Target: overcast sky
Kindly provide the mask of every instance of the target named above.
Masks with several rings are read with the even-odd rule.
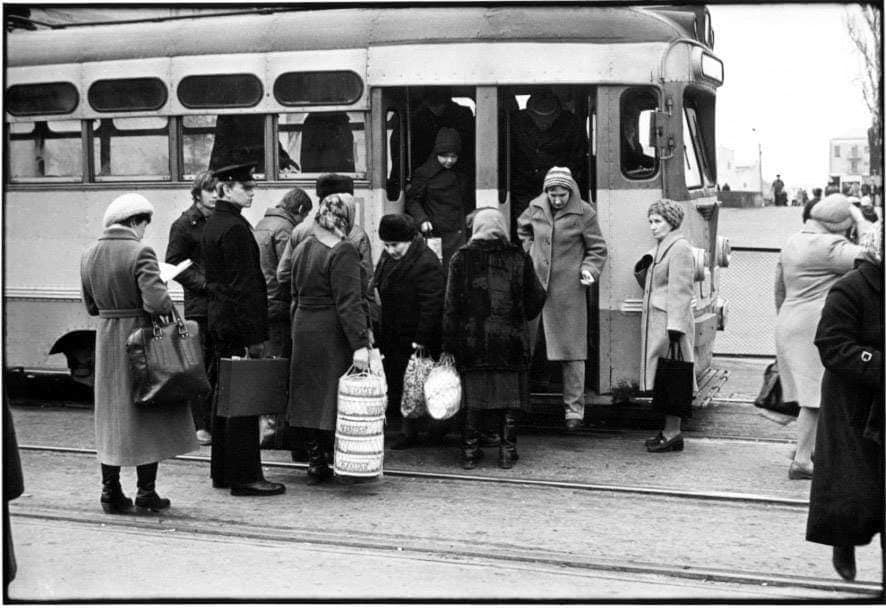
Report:
[[[861,92],[860,67],[856,53],[845,27],[845,5],[818,4],[770,5],[713,5],[709,7],[715,34],[715,52],[724,62],[725,82],[718,92],[718,145],[735,149],[738,163],[756,153],[755,127],[759,131],[762,148],[764,180],[771,181],[778,172],[788,187],[823,186],[827,181],[829,139],[857,132],[865,133],[871,121]]]

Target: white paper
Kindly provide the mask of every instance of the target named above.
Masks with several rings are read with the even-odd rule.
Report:
[[[191,266],[193,263],[191,259],[187,259],[175,265],[163,262],[159,262],[160,270],[160,275],[162,280],[167,283],[171,280],[175,279],[179,274]]]

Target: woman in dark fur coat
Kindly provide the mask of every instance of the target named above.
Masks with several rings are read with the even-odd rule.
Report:
[[[390,214],[382,217],[379,228],[379,235],[385,247],[376,268],[373,283],[378,290],[381,301],[381,319],[378,338],[378,344],[384,356],[383,362],[388,386],[388,409],[398,411],[402,395],[404,374],[410,357],[417,348],[424,347],[431,356],[439,355],[441,323],[445,280],[441,262],[418,233],[413,218],[404,214]],[[396,450],[410,448],[418,443],[418,430],[426,421],[403,418],[402,434],[391,447]],[[430,433],[440,439],[445,426],[431,423]]]
[[[453,354],[462,378],[465,412],[462,437],[461,462],[464,469],[474,469],[482,455],[479,446],[484,417],[491,427],[493,422],[501,436],[499,466],[510,469],[517,460],[515,412],[525,407],[528,401],[528,371],[530,360],[528,322],[541,312],[546,295],[536,275],[531,261],[519,246],[511,244],[507,236],[505,219],[497,209],[478,209],[473,218],[471,240],[452,257],[446,292],[443,326],[443,350]]]
[[[815,467],[812,481],[806,537],[809,541],[833,546],[833,566],[844,579],[853,580],[856,574],[855,546],[868,544],[878,531],[883,547],[884,489],[883,425],[884,421],[884,323],[882,226],[878,224],[863,239],[864,252],[853,270],[837,281],[828,294],[814,340],[825,368],[821,388],[821,408],[815,446]]]

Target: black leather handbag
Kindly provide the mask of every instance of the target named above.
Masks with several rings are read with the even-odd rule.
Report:
[[[197,322],[184,320],[173,306],[172,321],[164,324],[160,317],[152,317],[152,326],[136,328],[128,337],[126,346],[132,377],[132,399],[135,404],[141,406],[154,406],[185,402],[212,391],[205,369]]]
[[[763,383],[759,393],[753,404],[759,408],[794,417],[798,416],[800,409],[798,402],[784,402],[781,384],[778,370],[777,361],[774,361],[765,368],[763,378]]]
[[[659,358],[654,379],[652,407],[654,411],[667,415],[679,416],[683,418],[691,417],[694,366],[693,362],[684,360],[682,352],[678,342],[670,341],[667,357]]]

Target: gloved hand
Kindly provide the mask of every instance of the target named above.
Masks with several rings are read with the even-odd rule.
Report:
[[[247,349],[248,358],[253,359],[258,359],[263,357],[265,345],[263,341],[259,343],[247,346]]]
[[[668,336],[670,342],[679,342],[680,338],[684,335],[682,332],[675,330],[668,330]]]
[[[430,234],[433,230],[433,224],[429,221],[423,221],[420,225],[420,232],[425,235]]]

